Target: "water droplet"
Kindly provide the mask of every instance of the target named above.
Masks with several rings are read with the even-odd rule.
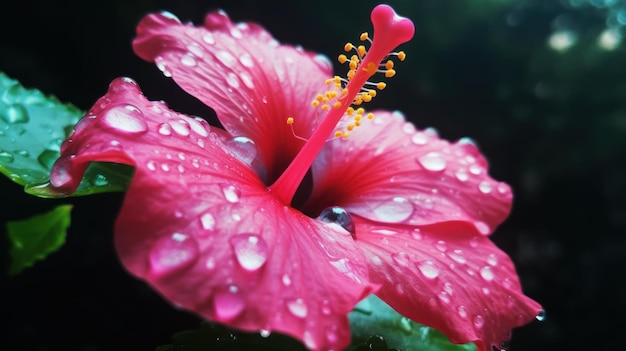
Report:
[[[334,330],[327,330],[326,333],[326,340],[327,340],[329,344],[333,345],[337,343],[338,339],[339,339],[336,331]]]
[[[184,120],[180,120],[171,122],[170,126],[178,135],[183,136],[189,136],[190,134],[190,126],[188,122]]]
[[[329,207],[323,210],[317,218],[319,220],[326,223],[332,223],[337,224],[353,235],[355,234],[355,226],[351,214],[341,207],[333,206],[334,207]]]
[[[222,321],[229,321],[241,314],[245,307],[245,302],[244,298],[237,287],[233,285],[216,290],[213,299],[214,310],[217,318]]]
[[[238,39],[244,38],[243,37],[243,35],[241,31],[236,27],[232,27],[230,30],[231,35],[235,38]]]
[[[484,295],[489,295],[490,293],[490,292],[489,288],[485,287],[484,286],[481,290]]]
[[[536,319],[536,320],[540,321],[540,322],[545,320],[546,316],[546,311],[543,309],[537,314]]]
[[[162,163],[160,168],[165,172],[169,172],[170,168],[169,165],[164,163],[163,165]]]
[[[207,231],[214,231],[216,223],[215,218],[211,213],[204,213],[200,218],[202,228]]]
[[[226,200],[231,203],[235,203],[239,202],[240,193],[237,188],[233,185],[223,185],[222,188],[223,193]]]
[[[373,264],[379,266],[383,263],[380,257],[376,256],[372,256],[370,259]]]
[[[29,116],[28,112],[25,107],[20,104],[11,104],[5,108],[0,111],[0,118],[7,123],[27,123],[29,120]]]
[[[398,252],[400,253],[396,253],[392,254],[392,258],[396,264],[400,265],[405,267],[409,265],[410,261],[409,256],[407,253],[403,252]]]
[[[478,237],[474,237],[470,239],[469,242],[470,247],[475,248],[477,248],[479,244],[478,241]]]
[[[160,123],[158,127],[158,133],[162,135],[168,136],[171,135],[172,131],[172,129],[170,125],[166,123]]]
[[[332,313],[332,309],[330,307],[330,303],[328,300],[324,300],[323,299],[321,308],[322,314],[326,315],[330,315]]]
[[[230,238],[230,243],[237,259],[242,268],[249,271],[255,271],[261,268],[267,260],[268,254],[268,246],[266,242],[262,237],[252,234],[239,234]]]
[[[288,274],[284,274],[281,279],[284,286],[290,286],[292,282],[290,276]]]
[[[188,54],[184,54],[181,58],[181,63],[185,66],[192,67],[197,65],[197,61],[196,60],[192,55]]]
[[[148,127],[143,116],[143,112],[133,105],[115,105],[104,110],[101,114],[99,120],[103,127],[122,134],[140,134],[148,131]]]
[[[221,50],[216,53],[216,56],[221,63],[230,68],[234,66],[236,63],[236,59],[233,55],[226,51]]]
[[[317,344],[311,332],[307,330],[307,331],[304,332],[303,337],[303,341],[306,347],[311,350],[318,349]]]
[[[194,55],[198,57],[202,57],[204,56],[204,52],[201,46],[195,43],[191,43],[191,44],[187,46],[187,49]]]
[[[493,186],[487,181],[482,181],[479,185],[479,189],[482,193],[487,194],[491,192],[493,188]]]
[[[494,279],[494,274],[490,267],[486,266],[480,270],[480,274],[483,279],[487,281],[490,281]]]
[[[2,151],[1,153],[0,151],[0,164],[8,164],[13,162],[14,161],[14,157],[13,154],[6,152]],[[52,160],[52,162],[48,168],[48,166],[44,164],[44,166],[49,170],[56,159],[56,156],[58,156],[58,152],[57,154],[56,152],[54,160]],[[50,150],[45,150],[48,151]]]
[[[185,234],[179,233],[175,233],[170,236],[161,238],[156,241],[152,247],[149,256],[151,267],[153,272],[159,275],[166,274],[192,265],[199,257],[199,250],[198,243],[191,237]]]
[[[498,261],[497,262],[497,257],[496,255],[492,253],[491,255],[490,253],[487,259],[487,263],[492,266],[496,266]]]
[[[457,312],[461,318],[467,318],[467,312],[465,306],[461,305],[457,306]]]
[[[436,152],[430,152],[417,158],[418,162],[427,170],[435,172],[443,171],[447,167],[447,163],[444,157],[440,153]]]
[[[146,166],[149,170],[154,171],[156,170],[156,166],[154,161],[148,161],[148,164],[147,162]]]
[[[446,304],[449,304],[450,302],[450,298],[449,294],[445,291],[441,291],[438,296],[439,300],[442,302]]]
[[[424,276],[425,277],[429,279],[434,279],[438,277],[439,275],[439,270],[437,269],[432,261],[425,261],[418,264],[418,268],[420,271]]]
[[[476,175],[480,175],[482,173],[482,169],[479,165],[475,164],[472,164],[469,168],[470,173]]]
[[[253,67],[253,61],[251,57],[248,53],[245,53],[239,56],[239,62],[245,67],[249,68]]]
[[[226,81],[228,85],[235,89],[238,89],[240,85],[239,82],[239,80],[236,74],[232,72],[229,72],[227,76]]]
[[[171,73],[167,68],[167,64],[165,60],[160,56],[156,56],[154,60],[158,69],[162,72],[165,77],[171,77]]]
[[[215,39],[212,33],[208,32],[206,33],[204,33],[202,37],[203,41],[208,44],[215,44]]]
[[[478,231],[483,235],[487,235],[489,234],[491,230],[488,224],[484,222],[480,221],[476,221],[478,222],[474,222],[474,224]]]
[[[208,125],[206,123],[206,121],[199,117],[194,117],[196,118],[188,118],[187,121],[192,130],[199,135],[203,137],[205,137],[209,135],[209,133],[207,129]],[[207,126],[205,127],[206,124]]]
[[[160,14],[162,16],[179,24],[181,24],[181,22],[179,18],[175,15],[172,13],[168,11],[161,11]]]
[[[97,186],[105,186],[109,184],[108,180],[105,175],[99,174],[97,175],[96,175],[94,179],[91,181],[92,185]]]
[[[239,75],[239,77],[243,82],[246,87],[250,89],[254,89],[254,83],[250,75],[246,72],[240,72]]]
[[[240,136],[232,139],[226,142],[226,144],[229,148],[232,154],[246,164],[251,165],[257,156],[257,148],[255,143],[250,139],[246,137]]]
[[[262,338],[267,338],[271,335],[271,331],[266,329],[261,329],[259,333]]]
[[[484,325],[484,318],[482,315],[478,314],[479,315],[475,315],[472,320],[474,326],[479,329],[483,327]]]
[[[455,172],[455,174],[456,178],[461,181],[467,181],[469,178],[469,174],[464,170],[466,169],[460,169]]]
[[[396,197],[384,202],[375,208],[373,212],[379,220],[383,222],[394,223],[398,223],[406,220],[413,214],[414,210],[413,206],[406,198],[402,197]]]
[[[401,317],[399,325],[400,329],[407,333],[411,333],[412,331],[412,322],[409,318],[403,317]]]
[[[308,311],[307,307],[302,298],[296,298],[298,299],[290,300],[286,301],[286,304],[289,311],[295,316],[300,318],[304,318],[308,315]]]
[[[458,249],[456,249],[452,252],[450,252],[449,251],[448,256],[455,261],[460,264],[464,264],[468,261],[466,259],[462,254],[462,250]]]
[[[422,132],[416,132],[418,133],[414,134],[411,140],[414,143],[418,145],[426,145],[428,141],[428,138],[426,134]]]
[[[445,241],[441,240],[439,240],[435,245],[436,249],[442,252],[445,252],[447,249],[447,245]]]

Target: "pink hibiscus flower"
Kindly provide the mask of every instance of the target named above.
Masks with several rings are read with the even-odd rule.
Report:
[[[348,314],[358,302],[372,292],[406,317],[441,330],[455,343],[474,342],[481,351],[510,338],[510,330],[533,319],[542,308],[523,294],[511,260],[486,237],[507,217],[512,203],[510,187],[487,176],[487,163],[474,144],[462,140],[452,144],[441,139],[431,130],[419,131],[398,112],[378,111],[371,115],[354,106],[369,101],[385,84],[369,80],[395,74],[392,59],[404,60],[404,53],[390,52],[413,36],[414,25],[384,4],[372,10],[374,38],[361,34],[364,45],[345,45],[348,55],[338,59],[351,67],[346,78],[332,77],[332,65],[322,56],[279,43],[258,24],[234,23],[222,12],[209,13],[202,27],[184,24],[171,14],[150,14],[140,22],[133,48],[140,57],[154,63],[188,92],[215,110],[225,130],[209,126],[203,119],[174,112],[162,102],[147,101],[134,81],[118,77],[74,129],[51,173],[51,182],[60,192],[72,193],[90,161],[115,162],[136,168],[115,227],[115,243],[122,262],[130,272],[151,285],[168,300],[207,319],[248,331],[279,331],[301,339],[310,350],[339,350],[350,344]]]

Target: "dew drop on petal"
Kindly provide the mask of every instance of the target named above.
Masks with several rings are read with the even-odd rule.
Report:
[[[182,120],[170,122],[171,127],[178,135],[183,136],[189,136],[190,134],[190,128],[189,123],[188,123],[184,120],[180,119]]]
[[[199,258],[199,247],[197,242],[191,237],[185,234],[179,233],[175,233],[170,236],[161,238],[156,241],[150,250],[149,259],[151,267],[153,272],[160,275],[172,272],[192,265]]]
[[[497,257],[496,255],[492,253],[493,254],[489,254],[487,259],[487,263],[492,266],[496,266],[498,261],[497,262]]]
[[[228,85],[235,89],[238,89],[240,85],[239,82],[239,80],[236,74],[232,72],[229,72],[227,76],[226,81]]]
[[[440,251],[443,252],[447,251],[447,245],[445,241],[444,240],[440,240],[435,244],[435,248]]]
[[[444,157],[440,153],[436,152],[430,152],[426,154],[418,157],[417,161],[427,170],[435,172],[443,171],[446,167],[447,163]]]
[[[206,124],[204,120],[199,117],[195,117],[197,118],[189,118],[187,121],[191,129],[192,130],[199,135],[203,137],[207,137],[209,133],[207,129],[203,124],[204,123]]]
[[[494,279],[494,274],[491,268],[487,266],[485,266],[480,270],[480,274],[483,279],[487,281],[490,281]]]
[[[322,302],[321,311],[323,315],[329,315],[333,312],[332,311],[330,307],[330,302],[327,300],[323,300]]]
[[[222,188],[223,194],[226,200],[231,203],[235,203],[239,202],[240,193],[234,185],[223,185]]]
[[[439,270],[437,269],[432,261],[425,261],[418,264],[418,268],[424,277],[428,278],[429,279],[434,279],[438,277],[439,275]]]
[[[216,55],[219,61],[225,65],[225,66],[230,68],[234,66],[236,62],[236,58],[228,52],[226,51],[221,50],[216,53]]]
[[[409,218],[414,212],[414,208],[412,204],[406,198],[402,197],[395,197],[391,199],[382,203],[376,207],[375,207],[373,211],[379,221],[390,223],[398,223],[403,221]]]
[[[261,237],[254,234],[239,234],[230,238],[229,241],[233,249],[236,258],[241,267],[249,271],[255,271],[261,268],[267,260],[268,254],[268,246],[265,240]]]
[[[0,119],[4,120],[7,123],[27,123],[29,120],[29,115],[27,109],[23,105],[19,104],[12,104],[0,110]]]
[[[201,226],[205,231],[214,231],[216,223],[215,218],[212,214],[207,212],[203,214],[200,218]]]
[[[15,160],[13,154],[6,152],[2,151],[1,153],[0,151],[0,163],[6,164],[11,163]],[[52,158],[50,163],[47,163],[51,166],[56,160],[58,153],[50,151],[52,154],[53,160]],[[40,159],[40,163],[41,163],[45,166],[47,166],[47,164],[42,162]]]
[[[456,249],[453,251],[448,253],[448,256],[456,262],[460,264],[465,264],[467,261],[465,257],[460,249]]]
[[[197,65],[197,61],[196,60],[192,55],[188,54],[184,54],[181,58],[181,63],[185,66],[187,66],[192,67]]]
[[[295,316],[300,318],[304,318],[308,315],[308,311],[307,307],[302,298],[298,298],[296,299],[286,301],[286,304],[289,311]]]
[[[256,145],[253,140],[249,138],[241,136],[237,136],[226,142],[226,144],[233,155],[239,159],[243,162],[250,165],[254,161],[257,156],[258,151]]]
[[[170,125],[166,123],[160,123],[158,127],[158,133],[165,136],[168,136],[172,134],[172,129]]]
[[[281,279],[282,282],[284,286],[290,286],[292,282],[290,276],[288,274],[284,274]]]
[[[215,44],[215,39],[213,34],[209,32],[205,33],[204,33],[202,37],[203,41],[208,44]]]
[[[458,315],[462,318],[467,318],[468,315],[465,307],[466,306],[460,305],[458,306],[457,307],[457,311]]]
[[[476,315],[472,318],[472,322],[475,327],[479,329],[483,327],[484,325],[484,317],[481,315]]]
[[[231,320],[241,314],[245,306],[245,300],[237,287],[233,285],[227,287],[221,288],[216,291],[213,297],[214,310],[218,320],[225,321]]]
[[[261,329],[259,333],[262,338],[267,338],[271,335],[271,331],[267,329]]]
[[[398,252],[400,253],[396,253],[392,254],[392,258],[396,264],[400,265],[405,267],[409,265],[410,261],[408,254],[404,252]]]
[[[101,114],[99,120],[103,127],[122,134],[140,134],[148,131],[148,126],[144,119],[143,112],[133,105],[115,105],[104,110]]]
[[[482,181],[479,185],[479,189],[482,193],[487,194],[488,194],[492,191],[493,187],[488,181]]]
[[[307,331],[304,332],[303,337],[303,341],[306,347],[311,350],[317,349],[317,344],[311,332],[307,330]]]
[[[475,248],[477,248],[479,244],[478,242],[478,238],[476,237],[474,237],[470,239],[469,242],[470,247]]]
[[[460,181],[466,181],[469,179],[469,175],[465,169],[460,169],[455,172],[455,174],[456,178]]]
[[[337,224],[343,228],[351,234],[355,234],[355,225],[352,218],[351,214],[341,207],[333,206],[334,207],[329,207],[321,211],[321,212],[317,219],[325,223],[332,223]]]
[[[251,57],[248,53],[245,53],[239,56],[239,62],[245,67],[249,68],[253,67],[253,61]]]
[[[537,314],[536,319],[536,320],[540,321],[544,321],[546,317],[546,313],[544,309],[543,309]]]
[[[478,222],[474,222],[474,224],[478,231],[483,235],[487,235],[489,234],[491,230],[488,224],[484,222],[480,221],[476,221]]]

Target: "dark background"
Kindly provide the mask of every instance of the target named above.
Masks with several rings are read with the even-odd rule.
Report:
[[[491,164],[491,175],[512,185],[516,194],[512,215],[491,238],[514,259],[526,294],[543,304],[548,313],[545,322],[535,322],[514,331],[510,350],[621,350],[626,304],[626,203],[626,41],[606,50],[597,41],[608,28],[615,37],[626,23],[626,0],[389,0],[396,10],[416,23],[416,38],[404,47],[409,59],[398,66],[398,74],[374,103],[374,107],[401,110],[420,128],[434,126],[444,138],[454,140],[467,135],[476,140]],[[26,86],[39,89],[86,110],[106,91],[109,81],[118,76],[129,76],[137,81],[148,98],[166,100],[173,109],[212,119],[212,111],[187,95],[151,65],[134,56],[131,46],[135,26],[144,14],[165,9],[184,20],[199,24],[207,11],[222,8],[235,20],[261,22],[280,42],[296,44],[335,58],[346,41],[356,41],[361,31],[370,30],[369,13],[376,1],[200,1],[78,1],[38,0],[6,3],[0,12],[0,70]],[[168,305],[151,290],[129,276],[118,263],[112,245],[112,225],[123,194],[107,194],[61,201],[40,199],[24,194],[21,188],[1,176],[0,192],[2,199],[1,223],[43,212],[63,202],[75,203],[67,244],[50,258],[14,278],[0,277],[0,350],[150,350],[169,341],[174,332],[197,327],[199,320]],[[5,229],[1,230],[0,270],[8,268]]]

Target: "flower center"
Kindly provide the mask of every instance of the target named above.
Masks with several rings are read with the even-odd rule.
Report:
[[[286,204],[290,204],[299,185],[328,138],[344,115],[354,120],[346,126],[346,131],[338,131],[333,134],[337,137],[347,137],[352,129],[359,126],[365,111],[361,108],[355,109],[352,105],[359,105],[370,100],[376,96],[376,89],[381,90],[385,88],[385,83],[373,83],[368,80],[377,72],[384,73],[386,77],[392,77],[395,73],[392,61],[388,59],[392,56],[396,56],[402,61],[406,57],[403,52],[396,53],[392,52],[397,46],[410,40],[414,33],[414,24],[408,19],[397,15],[393,9],[386,5],[378,5],[371,11],[371,19],[376,37],[370,39],[367,33],[363,33],[359,39],[372,43],[368,51],[364,45],[355,46],[349,43],[344,48],[347,52],[356,51],[350,58],[343,54],[338,57],[340,63],[348,63],[350,69],[346,78],[337,77],[327,80],[326,84],[334,88],[323,94],[319,94],[312,103],[313,108],[320,108],[326,115],[306,143],[283,173],[269,188],[271,192]],[[288,118],[287,124],[295,123],[293,118]],[[365,114],[366,118],[373,118],[372,114]]]

